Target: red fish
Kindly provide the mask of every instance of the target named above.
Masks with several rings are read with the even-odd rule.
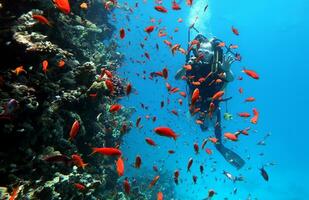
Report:
[[[126,87],[126,95],[129,95],[131,93],[132,89],[132,86],[129,82]]]
[[[138,155],[137,154],[135,161],[135,166],[134,164],[135,168],[140,168],[142,161],[141,157]]]
[[[163,78],[166,79],[168,78],[168,72],[167,68],[165,68],[162,70]]]
[[[224,95],[224,91],[219,91],[213,95],[212,100],[217,100],[223,96]]]
[[[130,184],[128,178],[125,178],[123,184],[124,190],[126,194],[130,194],[130,187],[131,189]]]
[[[239,90],[238,90],[241,95],[243,92],[243,88],[239,88]]]
[[[176,140],[179,135],[178,135],[171,129],[167,127],[158,127],[153,130],[158,134],[158,135],[172,138],[176,141]]]
[[[256,108],[253,108],[253,112],[254,116],[251,118],[250,122],[254,124],[257,124],[259,114]]]
[[[162,41],[167,45],[167,46],[172,47],[172,43],[167,40]]]
[[[187,171],[190,171],[190,169],[193,163],[193,158],[190,158],[187,165]]]
[[[136,121],[135,125],[137,126],[135,127],[139,127],[141,119],[141,117],[139,116]]]
[[[71,128],[69,135],[69,137],[70,135],[69,140],[73,140],[76,136],[80,128],[80,125],[78,120],[75,120]]]
[[[192,177],[193,179],[194,184],[196,184],[197,180],[197,176],[193,175],[195,176]]]
[[[51,27],[53,26],[51,24],[47,18],[41,15],[37,15],[33,14],[32,17],[34,19],[38,21],[43,24],[45,24]]]
[[[152,32],[154,30],[155,26],[149,26],[145,28],[145,32],[149,33],[148,34]]]
[[[252,116],[248,113],[246,112],[242,112],[237,114],[241,117],[245,117],[246,118]]]
[[[122,107],[120,104],[114,104],[110,106],[109,112],[112,113],[118,112]]]
[[[173,150],[168,150],[169,155],[170,154],[174,154],[176,152]]]
[[[84,169],[84,168],[89,164],[85,163],[84,162],[80,155],[76,154],[73,154],[72,157],[72,161],[76,166]]]
[[[255,101],[255,98],[253,97],[249,97],[245,99],[245,102],[251,102]]]
[[[180,171],[176,170],[174,172],[174,181],[177,185],[178,184],[179,172]]]
[[[244,68],[243,71],[245,73],[249,76],[252,77],[252,78],[257,80],[258,78],[259,80],[259,76],[256,72],[252,70],[248,70]]]
[[[172,9],[175,10],[181,10],[181,6],[180,8],[179,4],[177,4],[175,0],[172,2]]]
[[[86,189],[85,185],[84,185],[80,183],[75,183],[74,186],[75,188],[81,191]]]
[[[70,5],[68,0],[53,0],[54,3],[59,10],[65,14],[69,14],[70,12]]]
[[[115,148],[103,147],[99,148],[92,148],[92,153],[90,155],[97,153],[108,156],[121,156],[122,154],[122,153],[119,149]]]
[[[124,163],[122,157],[121,159],[121,155],[116,162],[116,166],[117,172],[119,176],[119,177],[123,176],[124,172]]]
[[[191,99],[191,104],[194,105],[198,99],[200,94],[200,92],[198,88],[196,88],[193,92]]]
[[[160,190],[157,194],[157,200],[163,200],[163,194]]]
[[[236,35],[238,36],[239,35],[239,31],[235,28],[232,26],[232,32]]]
[[[20,186],[19,185],[15,187],[14,186],[12,193],[11,192],[9,200],[15,200],[17,198],[20,191]]]
[[[167,9],[165,7],[158,5],[160,6],[156,6],[154,7],[155,9],[156,10],[163,13],[167,13]]]
[[[152,146],[156,146],[156,143],[150,138],[145,138],[145,140],[148,144]]]
[[[171,113],[172,113],[177,116],[178,116],[178,114],[177,110],[172,110]]]
[[[185,98],[186,98],[186,93],[184,92],[179,92],[179,94]]]
[[[212,150],[208,148],[205,149],[205,150],[208,155],[211,155],[212,154]]]
[[[45,59],[42,63],[42,69],[45,74],[47,73],[48,65],[48,61],[46,60]]]
[[[65,64],[65,61],[63,60],[59,60],[57,64],[57,65],[59,68],[63,68]]]
[[[119,34],[121,39],[123,39],[125,36],[125,30],[122,28],[121,27]]]
[[[192,146],[194,146],[194,150],[197,155],[199,151],[199,147],[197,143],[193,143],[195,144]]]
[[[107,87],[111,94],[113,94],[114,90],[114,86],[112,81],[110,80],[106,80],[105,83],[106,87]]]
[[[151,182],[148,187],[149,188],[153,187],[157,182],[159,180],[160,176],[155,176],[153,180]]]
[[[237,141],[238,140],[238,136],[236,134],[230,133],[226,133],[225,132],[224,137],[232,141]]]

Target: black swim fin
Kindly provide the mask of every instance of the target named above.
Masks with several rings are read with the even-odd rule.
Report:
[[[219,151],[224,158],[225,160],[238,169],[242,168],[245,164],[245,161],[236,153],[229,149],[225,147],[221,144],[217,144],[219,145],[216,145],[217,150]]]

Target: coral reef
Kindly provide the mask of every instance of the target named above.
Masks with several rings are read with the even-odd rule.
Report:
[[[59,11],[51,1],[30,0],[11,0],[9,1],[0,1],[0,47],[2,54],[0,61],[0,128],[1,132],[0,149],[0,178],[1,194],[3,198],[17,191],[19,199],[126,199],[128,198],[116,189],[118,176],[115,171],[114,158],[105,157],[98,155],[88,156],[91,152],[91,147],[116,146],[121,142],[121,137],[130,127],[129,117],[134,110],[129,108],[124,108],[116,113],[109,113],[109,107],[117,102],[118,97],[123,96],[125,83],[115,72],[122,62],[123,56],[116,50],[117,46],[115,41],[109,41],[110,45],[104,45],[102,41],[110,38],[114,28],[108,21],[108,13],[104,8],[101,1],[88,1],[89,5],[88,10],[81,10],[79,6],[81,1],[71,1],[71,12],[67,15]],[[80,127],[78,134],[74,140],[68,140],[71,127],[75,120],[79,121]],[[78,153],[88,165],[84,168],[77,167],[72,161],[71,156]],[[34,19],[33,15],[45,16],[51,23],[46,24]],[[112,82],[114,91],[110,91],[106,83],[107,79]],[[112,77],[106,76],[105,69],[112,73]],[[132,199],[145,199],[140,196]],[[81,184],[84,188],[74,184]],[[100,18],[95,17],[100,13]]]

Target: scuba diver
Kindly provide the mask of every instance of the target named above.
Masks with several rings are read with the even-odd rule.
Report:
[[[194,105],[190,105],[190,111],[193,115],[197,110],[199,114],[198,119],[201,123],[200,124],[202,131],[208,130],[210,122],[215,122],[214,129],[215,135],[218,141],[215,145],[216,149],[221,153],[225,160],[238,169],[244,166],[245,162],[238,154],[227,148],[222,143],[222,138],[221,117],[220,102],[228,101],[231,97],[224,99],[212,100],[213,95],[220,91],[223,91],[228,83],[234,80],[233,74],[230,68],[232,63],[236,60],[240,60],[240,55],[231,51],[231,49],[221,44],[225,44],[221,40],[214,38],[208,39],[201,34],[198,34],[191,43],[186,58],[186,64],[191,66],[189,69],[184,67],[178,70],[175,77],[176,80],[185,79],[188,85],[190,97],[192,97],[193,92],[197,87],[199,90],[200,98]],[[228,50],[224,54],[222,46]],[[188,39],[190,42],[190,30],[189,28]],[[192,56],[189,55],[193,52]]]

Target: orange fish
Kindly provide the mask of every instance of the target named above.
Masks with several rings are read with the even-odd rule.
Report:
[[[193,0],[186,0],[187,5],[190,6],[193,4]]]
[[[142,161],[141,157],[138,155],[137,154],[135,161],[135,166],[134,164],[135,168],[140,168]]]
[[[54,3],[59,10],[65,14],[69,14],[70,12],[70,5],[68,0],[53,0]]]
[[[84,10],[88,9],[88,4],[84,2],[80,4],[80,8]]]
[[[32,17],[34,19],[38,21],[43,24],[45,24],[51,27],[53,26],[51,24],[47,18],[41,15],[37,15],[33,14]]]
[[[75,183],[74,186],[75,188],[81,191],[86,189],[86,188],[83,184],[79,183]]]
[[[179,94],[185,98],[187,97],[185,96],[187,96],[185,92],[179,92]]]
[[[167,13],[167,9],[165,7],[161,6],[156,6],[154,7],[155,9],[156,10],[163,13]]]
[[[225,43],[224,42],[220,42],[217,46],[218,47],[224,47],[225,45]]]
[[[163,42],[170,47],[172,47],[172,43],[167,40],[164,40]]]
[[[241,95],[243,92],[243,88],[239,88],[239,90],[238,90]]]
[[[203,123],[203,121],[201,120],[196,120],[196,122],[195,120],[196,124],[202,125]]]
[[[237,114],[241,117],[245,117],[246,118],[252,116],[248,113],[246,112],[242,112]]]
[[[157,135],[173,138],[176,142],[177,137],[179,137],[179,135],[178,135],[171,129],[167,127],[158,127],[154,129],[155,133],[159,134]]]
[[[198,88],[196,88],[193,92],[191,99],[191,104],[194,105],[198,99],[200,94],[200,92]]]
[[[154,30],[155,26],[149,26],[145,28],[145,32],[149,33],[148,34],[152,32]]]
[[[160,176],[158,176],[154,177],[154,178],[151,182],[148,187],[149,188],[153,187],[157,182],[159,180]]]
[[[57,65],[59,68],[63,68],[65,64],[65,61],[63,60],[59,60]]]
[[[157,194],[157,200],[163,200],[163,193],[159,191]]]
[[[20,67],[16,67],[13,71],[12,69],[13,74],[14,72],[17,76],[22,73],[27,73],[27,71],[23,69],[25,68],[22,66],[18,66]]]
[[[119,34],[121,39],[123,39],[125,36],[125,32],[124,28],[121,28]]]
[[[70,135],[69,140],[73,140],[76,136],[80,128],[80,125],[78,120],[75,120],[71,128],[69,135],[69,137]]]
[[[124,172],[124,163],[122,157],[121,159],[121,155],[116,162],[116,166],[117,172],[119,176],[119,177],[123,176]]]
[[[180,48],[180,44],[176,44],[172,46],[171,49],[173,55],[175,55],[175,52]]]
[[[230,45],[229,48],[232,49],[237,49],[238,47],[238,45]]]
[[[255,101],[255,98],[253,97],[249,97],[245,99],[245,102],[251,102]]]
[[[232,32],[236,35],[238,36],[239,35],[239,31],[235,28],[232,26]]]
[[[101,148],[92,148],[92,153],[89,155],[92,155],[96,153],[97,153],[108,156],[121,156],[122,154],[122,152],[120,150],[116,148],[103,147]]]
[[[205,150],[208,155],[211,155],[213,153],[211,149],[207,148]]]
[[[13,188],[13,190],[11,194],[10,193],[10,197],[9,200],[15,200],[18,196],[20,190],[20,186],[16,186],[18,187]]]
[[[178,49],[180,53],[184,54],[185,56],[187,54],[186,50],[180,47],[178,48],[180,49]]]
[[[245,73],[249,76],[253,78],[254,79],[259,79],[259,75],[254,71],[252,70],[248,70],[244,68],[243,71]]]
[[[219,91],[213,95],[212,100],[217,100],[223,96],[224,95],[224,91]]]
[[[150,138],[145,138],[145,140],[148,144],[152,146],[156,146],[156,143]]]
[[[254,124],[257,124],[259,114],[256,108],[253,108],[253,112],[254,116],[251,118],[250,122]]]
[[[190,83],[195,86],[200,86],[202,84],[198,81],[194,81]]]
[[[214,144],[216,144],[218,141],[218,139],[214,137],[211,137],[207,139],[212,142]]]
[[[88,164],[89,163],[84,163],[84,162],[80,155],[76,154],[73,154],[72,156],[72,160],[73,162],[76,166],[84,169]]]
[[[45,59],[42,63],[42,69],[45,74],[47,73],[48,65],[48,61],[46,60]]]
[[[212,102],[210,102],[209,108],[208,112],[209,110],[208,114],[210,118],[211,117],[212,119],[212,115],[215,109],[215,104]]]
[[[232,133],[226,133],[225,132],[224,137],[232,141],[237,141],[238,139],[237,135]]]
[[[109,112],[114,113],[120,110],[122,107],[120,104],[114,104],[110,106]]]

